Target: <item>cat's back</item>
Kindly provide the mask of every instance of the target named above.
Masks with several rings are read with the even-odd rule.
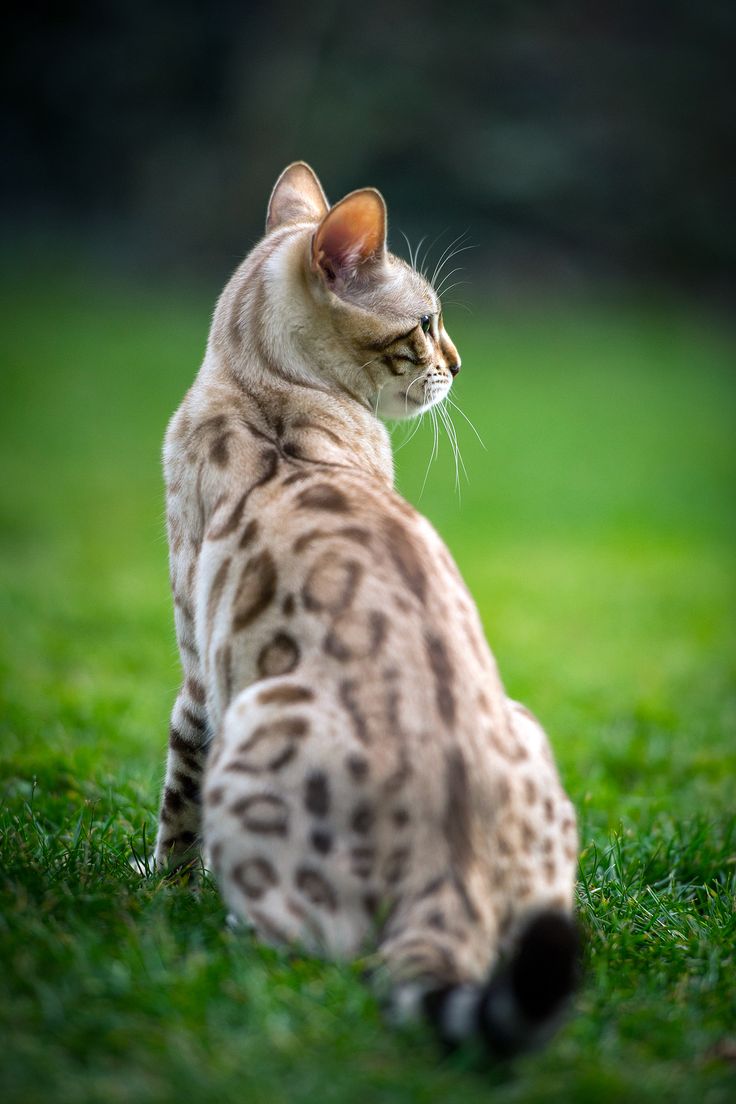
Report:
[[[219,714],[233,694],[256,679],[303,671],[340,687],[354,680],[364,695],[379,695],[378,684],[393,680],[401,685],[391,699],[404,699],[415,717],[440,717],[453,730],[463,726],[466,707],[474,712],[494,695],[495,666],[485,642],[476,609],[446,547],[430,523],[383,482],[348,467],[298,462],[271,447],[264,449],[243,483],[236,482],[216,507],[205,531],[197,584],[197,606],[202,648],[213,657],[229,646],[228,692],[217,705]]]

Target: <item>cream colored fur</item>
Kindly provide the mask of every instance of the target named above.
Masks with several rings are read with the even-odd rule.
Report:
[[[235,273],[217,303],[202,370],[168,427],[164,452],[175,617],[185,679],[174,709],[157,852],[158,863],[179,865],[195,856],[202,839],[228,905],[270,942],[302,944],[315,952],[345,957],[376,948],[393,977],[421,977],[436,984],[482,980],[525,921],[543,908],[572,911],[577,844],[574,812],[559,783],[545,733],[527,710],[506,698],[476,610],[450,555],[432,526],[394,492],[390,441],[379,416],[412,416],[445,399],[460,364],[434,291],[420,275],[386,249],[384,200],[370,188],[353,193],[330,210],[315,175],[301,162],[282,173],[269,205],[268,232]]]

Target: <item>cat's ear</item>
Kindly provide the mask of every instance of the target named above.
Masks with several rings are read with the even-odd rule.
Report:
[[[328,213],[329,205],[315,172],[305,162],[294,162],[285,169],[276,182],[269,201],[265,232],[269,232],[280,226],[290,223],[304,221],[319,221]]]
[[[352,192],[333,207],[325,216],[315,232],[312,243],[312,269],[320,274],[331,288],[350,281],[363,266],[382,259],[385,255],[387,214],[384,199],[373,187]]]

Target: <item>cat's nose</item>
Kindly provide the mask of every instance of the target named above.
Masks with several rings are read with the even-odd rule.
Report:
[[[450,372],[453,378],[459,373],[461,367],[461,363],[458,359],[458,361],[452,364],[448,365],[448,369]]]

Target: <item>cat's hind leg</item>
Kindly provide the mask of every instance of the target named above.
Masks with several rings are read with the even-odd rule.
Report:
[[[175,869],[198,858],[201,833],[201,786],[209,739],[204,690],[198,681],[189,676],[182,686],[173,708],[170,726],[165,781],[160,807],[158,832],[155,853],[155,862],[158,869]]]

